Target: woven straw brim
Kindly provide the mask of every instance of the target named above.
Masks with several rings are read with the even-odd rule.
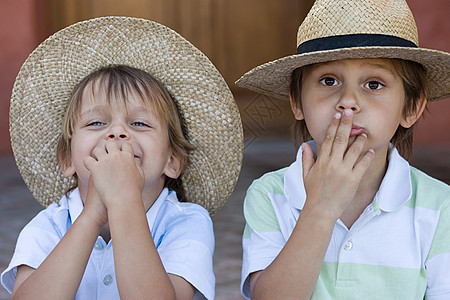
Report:
[[[421,48],[391,47],[362,47],[360,48],[349,48],[308,53],[306,54],[288,56],[256,67],[243,75],[236,83],[238,86],[280,99],[289,100],[289,88],[292,71],[297,68],[312,64],[345,59],[372,58],[395,58],[417,62],[421,64],[426,68],[429,86],[428,92],[428,101],[435,101],[450,97],[450,74],[449,70],[450,60],[450,54],[440,51]]]
[[[13,88],[10,110],[10,130],[12,147],[18,168],[26,184],[36,199],[44,206],[57,201],[74,181],[63,177],[56,156],[56,148],[68,99],[75,85],[91,72],[103,66],[114,64],[121,64],[141,69],[153,75],[165,86],[175,101],[186,125],[188,140],[197,148],[190,153],[188,165],[182,176],[184,190],[189,201],[202,205],[213,215],[221,208],[235,187],[241,167],[243,151],[243,132],[238,108],[228,87],[221,75],[205,55],[174,31],[160,24],[148,20],[124,17],[104,17],[77,23],[56,33],[43,42],[28,58],[21,68]]]

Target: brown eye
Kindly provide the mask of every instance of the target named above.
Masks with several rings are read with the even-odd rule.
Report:
[[[376,90],[380,89],[385,86],[381,83],[377,81],[371,81],[365,84],[366,88],[370,89],[371,90]]]
[[[333,86],[338,84],[336,79],[335,79],[331,77],[324,77],[326,78],[322,78],[320,81],[323,85],[328,86]]]

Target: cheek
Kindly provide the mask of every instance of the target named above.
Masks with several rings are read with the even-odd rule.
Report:
[[[305,107],[305,113],[304,111],[306,125],[312,137],[316,140],[321,140],[323,139],[330,124],[334,111],[329,111],[331,110],[324,107],[320,107],[318,104],[313,107]]]

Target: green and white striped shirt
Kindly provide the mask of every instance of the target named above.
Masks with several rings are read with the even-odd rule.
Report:
[[[450,187],[412,167],[398,153],[396,149],[392,149],[389,159],[389,166],[381,185],[372,203],[364,211],[349,230],[340,220],[336,222],[312,299],[450,299]],[[243,261],[241,287],[242,294],[249,299],[249,274],[264,269],[272,263],[287,241],[294,228],[306,198],[302,177],[301,150],[296,160],[290,167],[266,174],[249,186],[244,204],[244,213],[246,225],[243,237]]]

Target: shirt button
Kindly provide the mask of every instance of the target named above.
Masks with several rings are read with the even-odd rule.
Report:
[[[112,283],[113,279],[111,275],[108,275],[104,277],[103,281],[104,285],[110,285]]]
[[[99,241],[98,240],[95,244],[94,249],[97,250],[102,250],[103,248],[103,246],[101,242]]]
[[[347,241],[345,245],[344,246],[344,250],[348,251],[352,249],[353,245],[352,241]]]

